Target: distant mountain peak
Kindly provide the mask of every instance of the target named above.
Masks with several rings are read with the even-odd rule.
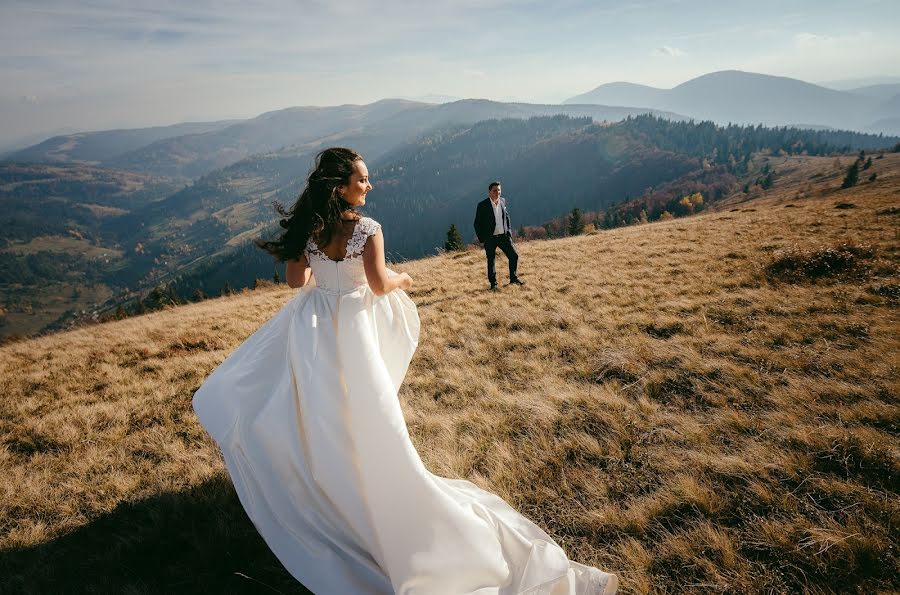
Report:
[[[900,112],[891,100],[896,93],[891,85],[874,88],[860,89],[855,92],[839,91],[794,78],[732,69],[727,69],[698,76],[669,89],[661,89],[622,81],[600,85],[591,91],[568,99],[564,103],[608,105],[648,108],[684,114],[696,119],[711,120],[721,124],[729,123],[762,124],[769,126],[783,126],[798,122],[809,122],[811,126],[874,132],[893,133],[893,126],[878,124],[885,118],[900,116]]]

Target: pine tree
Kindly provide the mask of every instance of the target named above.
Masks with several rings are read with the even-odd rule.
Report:
[[[147,297],[147,301],[149,306],[153,309],[157,309],[161,307],[163,303],[164,297],[164,292],[161,286],[155,286],[149,293]]]
[[[455,224],[452,223],[447,233],[447,239],[444,245],[444,249],[449,252],[460,251],[464,249],[464,243],[461,235]]]
[[[842,183],[841,189],[849,188],[857,184],[859,176],[859,160],[857,160],[849,167],[846,175]]]
[[[273,282],[278,285],[281,281],[281,279],[278,270],[276,269],[273,274]]]
[[[571,212],[569,216],[568,227],[568,232],[570,236],[579,235],[582,231],[584,226],[582,213],[580,209],[576,207]]]
[[[871,156],[866,159],[862,169],[865,170],[869,169],[872,165],[872,160]]]

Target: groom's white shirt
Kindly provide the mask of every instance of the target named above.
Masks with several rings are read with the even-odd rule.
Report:
[[[499,235],[505,233],[502,211],[502,208],[505,201],[501,196],[495,204],[491,201],[495,219],[495,224],[494,235]]]

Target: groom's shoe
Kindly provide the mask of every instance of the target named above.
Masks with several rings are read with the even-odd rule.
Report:
[[[524,282],[518,278],[517,278],[510,280],[510,284],[514,284],[522,286],[524,285]]]
[[[495,292],[499,290],[497,284],[495,283],[493,284],[491,284],[489,290]]]

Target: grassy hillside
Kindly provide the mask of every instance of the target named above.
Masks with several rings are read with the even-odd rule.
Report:
[[[814,168],[834,160],[805,158],[766,195],[753,199],[741,192],[702,215],[550,241],[520,244],[520,272],[528,285],[486,292],[483,254],[467,251],[403,264],[417,282],[411,294],[423,319],[421,342],[400,395],[413,440],[430,470],[441,475],[466,478],[501,495],[554,536],[574,559],[618,572],[624,593],[896,592],[900,590],[898,380],[900,277],[898,270],[900,169],[890,154],[880,161],[877,181],[846,190]],[[216,450],[189,407],[192,394],[219,362],[286,302],[294,292],[282,285],[0,347],[0,588],[1,592],[302,592],[268,551],[239,507]]]

